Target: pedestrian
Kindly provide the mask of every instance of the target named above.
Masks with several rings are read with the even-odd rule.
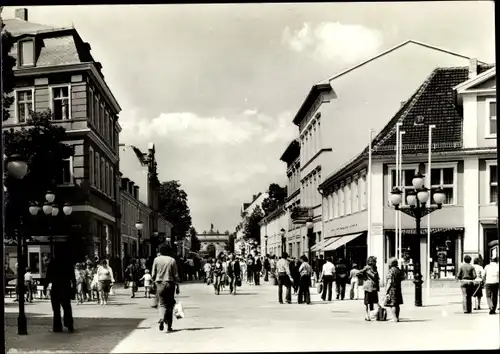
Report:
[[[260,278],[262,270],[262,263],[260,258],[261,257],[257,255],[255,258],[254,265],[254,283],[256,286],[260,286]]]
[[[269,278],[270,266],[271,268],[270,263],[269,254],[267,254],[264,260],[263,269],[264,267],[264,281],[267,282],[269,281]]]
[[[483,277],[484,269],[481,264],[482,260],[478,257],[477,256],[474,260],[474,265],[473,265],[476,272],[476,277],[474,280],[474,286],[475,290],[474,291],[473,296],[475,299],[475,306],[474,310],[480,310],[481,308],[481,299],[483,295]]]
[[[241,269],[240,265],[239,260],[238,261],[233,253],[231,256],[231,261],[228,266],[228,274],[230,278],[230,293],[234,295],[236,295],[236,290],[238,286],[241,286]]]
[[[92,283],[93,276],[92,271],[92,264],[91,262],[85,262],[85,267],[84,280],[86,292],[85,296],[86,296],[87,301],[92,301],[93,298]],[[87,259],[90,261],[90,258],[89,260],[87,255]]]
[[[370,313],[374,310],[375,303],[379,308],[380,306],[378,296],[378,292],[380,288],[380,280],[379,275],[376,264],[377,258],[373,256],[369,256],[367,260],[367,265],[363,269],[359,271],[358,276],[363,279],[364,297],[365,312],[366,312],[365,321],[371,321]]]
[[[323,255],[319,255],[319,257],[314,265],[315,270],[316,274],[321,274],[323,267],[323,266],[326,262]]]
[[[483,275],[483,279],[485,286],[486,297],[489,309],[489,314],[496,314],[496,310],[498,302],[499,284],[499,268],[498,257],[493,257],[488,265],[485,266]]]
[[[303,303],[310,304],[310,293],[311,277],[313,272],[312,267],[308,264],[308,259],[304,254],[300,258],[302,262],[299,268],[300,279],[299,279],[298,302],[299,304]]]
[[[221,290],[225,290],[226,285],[229,285],[228,277],[227,273],[228,269],[228,261],[223,255],[221,258],[221,262],[223,271],[221,277],[220,286]]]
[[[247,273],[247,282],[251,287],[254,283],[254,273],[253,275],[254,269],[254,260],[252,256],[250,255],[248,255],[247,261],[247,265],[246,269]]]
[[[76,282],[74,270],[67,256],[60,256],[59,258],[55,258],[50,261],[47,271],[47,279],[51,286],[51,302],[53,313],[53,332],[63,332],[63,323],[70,333],[74,331],[74,323],[72,314],[71,301],[72,296],[76,291]],[[61,321],[61,306],[63,310],[63,321]]]
[[[132,259],[130,264],[127,267],[125,271],[125,277],[127,282],[127,286],[130,287],[131,291],[131,298],[135,298],[135,292],[138,291],[138,284],[140,277],[140,270],[135,259]]]
[[[76,291],[76,295],[77,305],[82,304],[83,304],[84,300],[84,291],[85,275],[85,271],[86,270],[82,269],[82,264],[76,262],[75,267]]]
[[[278,285],[278,299],[280,304],[283,304],[283,287],[287,288],[286,289],[285,299],[286,303],[291,304],[291,286],[293,282],[293,279],[291,275],[290,270],[289,263],[287,259],[289,255],[285,252],[283,252],[280,259],[277,263]]]
[[[173,309],[175,305],[175,292],[179,293],[179,277],[176,260],[173,257],[174,253],[170,245],[165,243],[159,246],[160,256],[156,257],[153,263],[152,276],[156,284],[159,303],[159,330],[163,332],[165,323],[166,322],[168,332],[173,332],[172,326],[173,318]]]
[[[299,272],[300,265],[300,261],[295,258],[294,257],[290,263],[290,270],[292,277],[293,281],[293,285],[292,286],[294,295],[298,294],[300,279],[300,270]]]
[[[387,278],[386,289],[386,293],[384,303],[384,307],[390,307],[392,312],[392,317],[390,322],[399,322],[400,311],[400,307],[403,303],[402,290],[401,284],[405,277],[404,273],[398,266],[398,262],[397,258],[393,258],[389,260],[389,270]]]
[[[222,263],[220,258],[217,258],[215,264],[213,268],[213,281],[215,294],[218,295],[220,294],[221,284],[222,279],[224,272]]]
[[[145,298],[150,298],[151,289],[152,277],[148,269],[145,269],[145,274],[141,277],[140,281],[143,281],[144,283]]]
[[[351,270],[349,275],[350,287],[350,299],[352,300],[355,298],[357,301],[359,298],[359,286],[362,285],[362,280],[361,282],[358,276],[359,270],[356,263],[354,263]]]
[[[342,301],[345,298],[346,286],[349,280],[348,268],[343,259],[339,258],[338,262],[335,268],[336,268],[336,275],[335,279],[336,287],[336,298],[338,301],[339,297]]]
[[[208,286],[210,284],[210,280],[211,264],[211,260],[207,261],[203,267],[204,267],[205,277],[205,282]]]
[[[107,305],[107,303],[112,284],[114,283],[114,278],[112,269],[109,266],[106,259],[102,259],[101,264],[97,271],[98,281],[98,287],[100,298],[100,305]]]
[[[154,295],[153,305],[150,306],[153,308],[158,308],[159,299],[158,292],[155,280],[152,275],[152,286],[151,290],[154,291]],[[156,256],[157,257],[161,256],[161,254],[159,251]],[[152,264],[151,269],[153,269],[152,267],[154,263],[154,257]],[[180,276],[179,277],[180,279]]]
[[[475,289],[474,285],[474,281],[476,278],[476,272],[474,266],[470,265],[471,257],[467,254],[464,258],[464,263],[460,266],[457,278],[461,282],[461,286],[463,298],[463,309],[464,313],[468,314],[472,312],[472,298]]]
[[[332,301],[332,285],[334,280],[335,272],[335,267],[332,262],[332,258],[328,257],[322,267],[322,268],[319,280],[323,282],[323,290],[321,296],[322,300],[325,302],[328,296],[328,301]]]
[[[26,292],[27,293],[22,296],[26,296],[26,302],[32,302],[33,300],[33,276],[29,267],[26,267],[24,276],[24,280]]]

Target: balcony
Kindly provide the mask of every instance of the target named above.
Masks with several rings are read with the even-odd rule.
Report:
[[[291,213],[291,217],[293,224],[305,224],[308,219],[313,217],[313,210],[310,208],[301,207],[297,207],[293,209]]]

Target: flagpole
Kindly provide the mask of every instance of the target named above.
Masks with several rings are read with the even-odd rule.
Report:
[[[430,297],[430,286],[431,278],[430,274],[432,269],[427,269],[431,267],[430,263],[431,237],[431,223],[430,212],[427,216],[427,245],[426,249],[427,273],[426,278],[427,282],[426,287],[426,293],[427,303],[429,303]],[[427,182],[429,190],[430,196],[429,204],[432,204],[432,199],[431,190],[432,186],[431,177],[431,164],[432,160],[431,156],[432,150],[432,130],[437,126],[433,125],[429,125],[428,148],[428,161]]]
[[[399,184],[400,179],[399,172],[400,172],[399,167],[399,144],[400,144],[399,140],[400,136],[399,132],[401,124],[403,123],[397,123],[396,126],[396,174],[395,179],[396,177],[395,184],[394,182],[396,188],[400,189],[400,182]],[[395,209],[395,246],[396,250],[395,251],[395,255],[399,262],[400,257],[399,252],[399,236],[398,238],[399,232],[398,233],[399,227],[399,211]]]
[[[369,133],[369,150],[368,173],[368,201],[367,205],[368,211],[368,223],[367,252],[368,256],[371,256],[372,248],[371,250],[372,242],[372,143],[374,130],[370,128]]]
[[[403,155],[402,157],[403,145],[403,136],[405,133],[405,131],[400,131],[399,134],[400,134],[399,141],[399,170],[400,168],[399,177],[399,185],[401,189],[404,188],[402,180],[403,180],[402,175],[402,171],[403,171],[402,167],[403,159],[402,161]],[[402,258],[402,226],[401,213],[402,212],[398,213],[398,223],[399,227],[398,232],[398,236],[399,254],[401,260]]]

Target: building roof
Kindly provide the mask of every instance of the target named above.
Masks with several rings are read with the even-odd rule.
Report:
[[[42,31],[49,31],[56,30],[56,27],[26,21],[16,18],[10,19],[4,19],[3,22],[5,26],[7,31],[11,33],[14,37],[22,34],[35,34]]]
[[[293,122],[295,125],[299,125],[302,120],[304,116],[313,104],[317,98],[320,93],[324,91],[328,91],[332,90],[332,89],[329,83],[320,83],[312,86],[309,93],[294,117]]]
[[[467,80],[469,71],[469,67],[454,67],[452,68],[437,68],[431,74],[381,131],[377,135],[372,142],[372,155],[394,154],[396,146],[396,129],[397,123],[401,123],[400,130],[405,131],[402,148],[404,152],[411,152],[415,153],[428,151],[428,126],[433,124],[437,127],[433,130],[433,151],[448,151],[462,148],[462,138],[463,118],[462,109],[457,103],[454,87]],[[328,186],[343,174],[351,170],[368,158],[368,146],[360,153],[335,172],[326,178],[320,187],[323,188]],[[423,125],[415,125],[417,117],[423,117]],[[480,65],[477,70],[487,70],[492,65]]]
[[[290,143],[285,150],[280,158],[280,160],[289,164],[293,162],[299,156],[300,152],[300,145],[297,139],[293,139]]]

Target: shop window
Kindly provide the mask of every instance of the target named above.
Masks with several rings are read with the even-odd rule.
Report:
[[[488,182],[489,186],[488,197],[488,202],[493,204],[498,202],[498,186],[497,165],[490,164],[487,171],[488,175]]]
[[[40,272],[40,256],[39,252],[29,252],[28,265],[32,274],[39,274]]]

